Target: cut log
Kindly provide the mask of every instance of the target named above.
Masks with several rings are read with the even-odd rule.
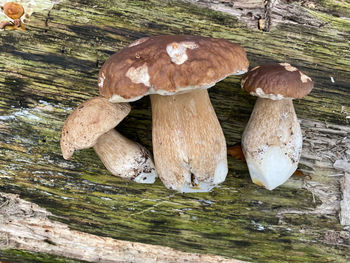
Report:
[[[188,253],[210,254],[251,262],[347,262],[349,258],[350,235],[349,228],[340,225],[339,214],[346,213],[341,188],[345,171],[340,169],[342,162],[349,162],[350,84],[350,7],[347,1],[222,1],[172,1],[154,0],[148,1],[108,0],[70,1],[63,0],[32,13],[24,30],[0,31],[0,192],[14,194],[47,210],[68,229],[95,236],[145,244],[145,250],[150,245],[163,246]],[[289,62],[314,79],[315,88],[306,99],[293,101],[303,132],[304,142],[299,169],[313,178],[292,178],[272,192],[251,183],[246,165],[242,162],[229,157],[229,173],[225,182],[210,193],[181,195],[168,190],[158,181],[153,185],[139,185],[111,176],[92,150],[80,151],[68,162],[62,158],[59,146],[59,137],[64,120],[81,102],[98,94],[97,78],[100,67],[110,55],[138,38],[160,34],[192,34],[224,38],[242,45],[246,50],[252,67],[266,62]],[[231,76],[209,90],[211,101],[222,126],[228,146],[240,142],[242,134],[256,100],[240,89],[239,78]],[[133,103],[131,114],[117,127],[120,133],[152,150],[151,109],[148,97]],[[266,2],[271,2],[270,10],[271,26],[268,32],[258,29],[259,19],[265,19]],[[223,12],[218,8],[219,4],[230,10]],[[15,256],[6,260],[16,262]],[[17,247],[13,242],[8,249]]]

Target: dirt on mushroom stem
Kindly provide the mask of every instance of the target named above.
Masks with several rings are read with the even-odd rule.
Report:
[[[93,147],[96,153],[104,164],[105,166],[113,175],[140,183],[154,183],[157,175],[150,153],[141,145],[128,139],[113,129],[100,136],[96,143]]]

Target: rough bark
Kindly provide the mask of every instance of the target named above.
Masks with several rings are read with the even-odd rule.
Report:
[[[244,1],[240,0],[220,0],[216,1],[210,0],[183,0],[183,1],[192,3],[211,9],[226,13],[237,17],[240,21],[245,23],[250,27],[254,29],[259,29],[268,32],[271,28],[275,29],[279,26],[285,24],[313,26],[311,27],[321,28],[330,24],[321,18],[325,18],[323,12],[327,12],[331,15],[340,16],[346,14],[347,18],[350,12],[346,9],[349,8],[349,3],[336,3],[336,1],[329,1],[299,0],[295,1],[287,0],[248,0]],[[320,12],[320,16],[315,16],[316,12]]]
[[[350,21],[349,3],[331,0],[317,1],[275,1],[271,11],[271,26],[269,32],[258,29],[258,19],[264,19],[265,4],[256,5],[256,1],[225,1],[233,4],[232,15],[182,1],[138,0],[98,1],[77,1],[60,1],[49,11],[45,9],[33,13],[24,31],[1,31],[0,46],[0,191],[14,193],[45,208],[72,230],[115,239],[169,247],[182,251],[205,254],[213,254],[255,262],[346,262],[349,258],[349,229],[340,225],[339,216],[342,198],[341,185],[346,165],[349,161],[349,136],[350,108],[349,91],[350,75]],[[179,34],[194,34],[225,38],[244,46],[252,66],[273,61],[288,62],[299,68],[315,81],[315,88],[305,99],[293,101],[304,135],[304,144],[300,168],[312,178],[291,178],[287,183],[271,192],[252,184],[245,163],[229,158],[229,173],[224,184],[208,194],[177,194],[166,189],[159,181],[150,186],[133,184],[111,176],[92,150],[80,151],[69,161],[63,160],[59,147],[59,136],[65,118],[79,103],[98,94],[97,79],[99,68],[109,55],[140,37],[166,33]],[[209,90],[213,106],[221,123],[228,146],[238,142],[256,100],[241,90],[237,78],[228,78]],[[151,150],[151,112],[149,99],[145,98],[132,104],[133,112],[117,127],[121,133]]]

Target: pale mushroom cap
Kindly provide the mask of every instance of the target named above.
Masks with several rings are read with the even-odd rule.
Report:
[[[245,73],[248,69],[249,64],[244,49],[240,46],[223,39],[218,39],[198,36],[180,35],[165,35],[146,38],[142,38],[132,43],[127,47],[117,52],[108,59],[100,70],[98,82],[100,90],[100,94],[114,102],[134,101],[146,95],[150,94],[171,95],[180,92],[188,92],[194,89],[202,89],[211,87],[217,82],[230,75],[236,75]]]
[[[241,82],[242,88],[249,92],[252,95],[264,98],[268,98],[274,100],[278,100],[286,98],[301,98],[307,95],[313,89],[313,83],[312,79],[294,67],[287,63],[272,63],[259,66],[252,69],[243,77]]]
[[[73,154],[75,150],[89,148],[95,145],[98,138],[103,134],[114,128],[116,126],[128,115],[131,109],[129,103],[124,103],[114,104],[109,102],[106,98],[100,97],[96,97],[86,101],[78,106],[74,112],[69,115],[63,126],[60,140],[61,150],[64,158],[69,159]]]

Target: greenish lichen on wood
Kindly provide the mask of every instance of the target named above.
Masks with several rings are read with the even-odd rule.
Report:
[[[53,255],[48,254],[31,252],[17,249],[8,249],[6,250],[1,250],[0,253],[0,257],[3,263],[4,262],[29,263],[83,263],[88,261],[86,261],[74,260],[69,258],[61,257]]]
[[[179,251],[163,246],[156,246],[143,243],[118,240],[106,237],[98,236],[70,229],[67,225],[61,223],[47,218],[50,214],[47,210],[35,204],[23,200],[12,194],[6,194],[0,193],[0,244],[5,250],[10,247],[14,247],[23,250],[41,252],[41,254],[19,253],[10,253],[10,256],[22,255],[22,258],[26,257],[30,259],[38,258],[41,262],[45,256],[48,262],[54,261],[55,257],[44,254],[45,252],[63,257],[69,257],[75,259],[81,259],[90,262],[112,263],[127,262],[139,263],[150,262],[157,262],[170,263],[176,261],[182,262],[203,263],[219,262],[226,263],[245,263],[245,262],[213,255],[208,255],[196,253],[187,253]]]
[[[326,176],[337,172],[330,167],[324,172],[316,163],[329,165],[318,152],[327,153],[333,146],[325,144],[312,148],[318,135],[336,141],[347,136],[350,112],[349,88],[350,70],[349,32],[346,28],[347,20],[324,11],[330,4],[335,12],[349,16],[335,1],[322,1],[316,9],[303,8],[318,20],[327,19],[327,24],[319,28],[308,25],[281,23],[268,33],[249,28],[230,15],[178,1],[97,1],[62,1],[49,12],[34,13],[25,31],[2,31],[0,41],[0,137],[0,191],[15,193],[48,209],[60,220],[72,228],[101,236],[167,246],[184,251],[215,254],[251,261],[268,262],[346,262],[349,258],[349,232],[339,224],[336,208],[340,198],[338,177]],[[98,70],[109,55],[143,35],[170,34],[196,34],[226,38],[245,47],[252,66],[272,61],[286,61],[298,67],[315,81],[315,87],[310,96],[294,103],[298,115],[307,130],[303,164],[304,170],[313,170],[312,180],[293,178],[285,185],[271,192],[251,184],[245,163],[228,158],[230,171],[226,182],[210,193],[182,195],[166,190],[159,181],[150,186],[139,185],[110,176],[92,150],[80,151],[69,161],[63,160],[59,147],[60,130],[66,117],[79,103],[98,94],[97,83]],[[209,92],[229,145],[239,141],[255,100],[239,88],[239,78],[231,77],[214,86]],[[118,128],[121,133],[151,149],[151,111],[148,97],[132,104],[133,110]],[[327,198],[334,203],[324,206]],[[327,123],[338,124],[329,128]],[[331,133],[340,132],[337,138]],[[319,130],[311,128],[318,124]],[[334,194],[327,193],[330,188]]]

